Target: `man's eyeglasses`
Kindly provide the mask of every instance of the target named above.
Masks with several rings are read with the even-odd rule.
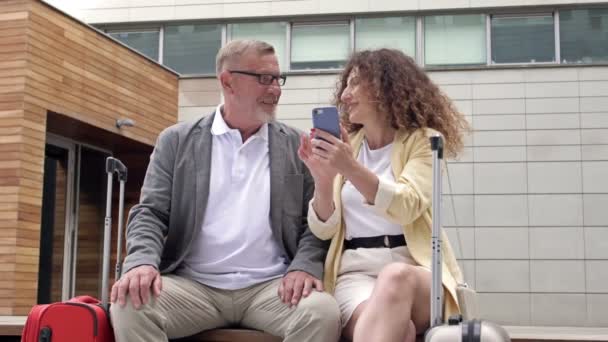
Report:
[[[236,70],[227,70],[231,73],[235,73],[247,75],[257,77],[258,83],[262,84],[263,85],[271,85],[276,79],[280,87],[284,85],[286,81],[286,77],[285,75],[281,75],[263,74],[246,71]]]

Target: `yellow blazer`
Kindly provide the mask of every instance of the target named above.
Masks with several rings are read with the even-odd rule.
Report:
[[[419,264],[430,269],[432,258],[431,245],[432,211],[431,205],[432,195],[432,154],[429,139],[436,131],[429,129],[418,129],[410,133],[400,129],[395,136],[391,153],[391,165],[394,175],[399,175],[393,183],[380,178],[374,205],[369,205],[390,221],[402,224],[408,248],[414,260]],[[331,241],[324,268],[324,288],[333,294],[344,244],[345,228],[342,218],[341,192],[345,179],[339,174],[334,181],[333,198],[336,209],[330,218],[324,222],[320,221],[312,207],[313,198],[309,205],[308,222],[311,230],[318,238]],[[443,261],[442,278],[444,289],[444,319],[460,312],[456,294],[456,285],[463,282],[462,274],[446,235],[442,230],[442,249]],[[357,158],[364,136],[362,129],[350,136],[354,157]]]

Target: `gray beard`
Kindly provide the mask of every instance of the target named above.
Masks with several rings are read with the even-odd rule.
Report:
[[[258,110],[257,112],[256,110],[256,118],[260,120],[264,123],[268,123],[272,122],[276,120],[276,111],[272,112],[266,112],[262,110]]]

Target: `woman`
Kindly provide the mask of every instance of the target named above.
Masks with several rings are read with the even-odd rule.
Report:
[[[463,145],[461,132],[468,127],[464,118],[447,98],[411,58],[396,50],[383,49],[356,53],[348,62],[340,78],[334,100],[342,115],[342,141],[325,132],[313,130],[312,139],[303,134],[298,154],[310,169],[315,181],[315,193],[310,205],[308,220],[312,232],[321,239],[332,239],[325,265],[325,288],[334,293],[342,311],[343,335],[355,341],[414,341],[417,333],[422,333],[428,328],[430,317],[432,156],[428,137],[439,132],[445,138],[445,153],[453,158]],[[443,234],[443,257],[444,313],[445,317],[459,311],[455,293],[456,285],[462,281],[462,275],[445,234]]]

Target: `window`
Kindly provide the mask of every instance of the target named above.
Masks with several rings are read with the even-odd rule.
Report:
[[[540,15],[520,16],[493,16],[491,20],[492,63],[524,63],[555,62],[555,39],[553,14]]]
[[[267,42],[272,45],[275,49],[276,54],[278,58],[281,70],[286,69],[286,36],[288,22],[269,22],[267,23],[248,23],[232,24],[229,26],[230,38],[232,40],[245,39],[255,39]]]
[[[342,68],[350,51],[350,25],[346,22],[336,22],[332,23],[315,24],[311,23],[301,24],[293,24],[292,30],[291,53],[291,70],[319,69],[329,69]]]
[[[608,61],[608,8],[598,9],[565,10],[559,11],[561,58],[563,63],[580,63],[603,62]]]
[[[461,15],[429,16],[424,18],[425,42],[425,64],[430,65],[451,65],[486,64],[486,40],[485,15],[479,14],[474,15]]]
[[[114,38],[152,59],[158,61],[159,55],[159,30],[155,29],[150,30],[133,30],[116,32],[109,31],[108,35]]]
[[[385,18],[368,18],[356,19],[355,24],[355,46],[357,50],[384,48],[382,47],[399,49],[409,56],[415,58],[416,50],[416,19],[413,17],[389,17]]]
[[[212,24],[210,25],[167,25],[164,32],[163,63],[169,67],[182,74],[215,74],[215,58],[221,46],[221,26]]]

